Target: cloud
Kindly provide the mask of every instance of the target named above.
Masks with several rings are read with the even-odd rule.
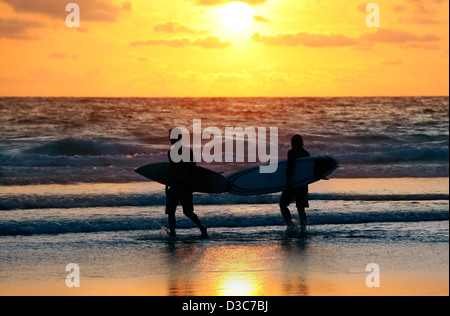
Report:
[[[251,37],[253,41],[263,43],[267,45],[292,46],[324,47],[338,47],[356,45],[358,42],[358,40],[347,37],[343,35],[329,35],[310,33],[302,32],[297,33],[282,33],[275,36],[266,36],[259,33],[254,33]]]
[[[145,46],[158,45],[162,45],[172,47],[182,47],[189,46],[191,45],[191,41],[189,39],[185,38],[181,38],[179,39],[167,39],[169,40],[163,39],[152,39],[144,41],[135,41],[130,43],[131,46]]]
[[[361,35],[361,40],[366,41],[372,42],[391,43],[421,42],[426,42],[437,41],[441,39],[435,35],[431,34],[420,36],[406,31],[389,29],[382,28],[378,28],[375,33],[369,33]]]
[[[403,61],[400,59],[396,59],[398,60],[388,61],[384,61],[379,64],[386,65],[392,65],[394,66],[399,65],[403,65]]]
[[[155,25],[153,29],[155,31],[153,32],[174,33],[179,33],[198,34],[205,34],[209,33],[209,31],[196,29],[189,26],[176,21],[169,21],[167,22],[159,23]]]
[[[262,23],[266,23],[271,22],[271,20],[262,16],[258,15],[255,15],[254,17],[254,21]]]
[[[413,6],[415,11],[420,14],[428,15],[436,13],[439,9],[438,10],[437,6],[442,4],[448,1],[449,0],[408,0],[412,5]]]
[[[68,55],[64,53],[55,52],[50,55],[51,58],[58,59],[78,59],[78,55],[74,54],[70,55]]]
[[[368,3],[362,3],[358,5],[357,4],[356,10],[363,13],[367,13],[366,8]]]
[[[449,0],[407,0],[407,5],[393,5],[393,12],[397,14],[404,13],[408,13],[402,15],[396,22],[407,24],[430,25],[439,24],[444,23],[444,21],[440,21],[437,14],[439,11],[448,10],[448,8],[442,7],[442,3],[443,4]]]
[[[428,18],[425,18],[415,17],[412,19],[413,23],[418,24],[426,25],[433,24],[439,24],[441,23],[437,20]]]
[[[232,45],[229,41],[222,41],[219,37],[215,36],[208,36],[206,37],[200,38],[193,40],[187,38],[169,39],[152,39],[144,41],[135,41],[129,44],[132,46],[141,46],[162,45],[176,48],[185,47],[198,47],[211,49],[222,48],[226,48]]]
[[[394,5],[393,10],[394,13],[402,13],[407,11],[407,8],[404,6],[398,5]]]
[[[197,5],[204,6],[214,6],[223,5],[228,3],[232,1],[228,0],[196,0]],[[268,1],[269,0],[246,0],[244,1],[250,5],[260,5]]]
[[[121,13],[124,12],[131,11],[132,7],[131,2],[124,2],[120,5],[115,4],[108,0],[78,0],[74,2],[80,6],[81,15],[83,20],[94,21],[104,21],[109,22],[116,21]],[[63,19],[67,16],[68,12],[65,11],[66,5],[71,1],[63,0],[41,0],[37,1],[23,0],[0,0],[12,6],[16,12],[21,12],[41,14],[49,16],[52,18]]]
[[[17,39],[34,39],[28,34],[28,30],[32,28],[42,27],[43,25],[41,23],[30,21],[13,20],[0,18],[0,38]]]
[[[205,48],[226,48],[232,45],[230,42],[226,41],[222,41],[219,37],[213,36],[209,36],[207,37],[201,38],[196,40],[192,42],[193,45]]]
[[[430,34],[420,36],[409,32],[390,29],[382,29],[378,28],[376,32],[363,34],[358,38],[352,38],[339,34],[325,35],[325,34],[301,32],[297,33],[282,33],[272,36],[261,35],[260,33],[255,33],[250,37],[253,41],[262,43],[266,45],[289,46],[325,47],[342,47],[358,45],[366,45],[372,43],[397,43],[399,44],[411,42],[431,42],[441,40],[436,35]]]
[[[405,43],[407,44],[402,44],[400,47],[404,49],[415,49],[432,50],[439,50],[442,48],[438,45],[429,44],[417,43]]]

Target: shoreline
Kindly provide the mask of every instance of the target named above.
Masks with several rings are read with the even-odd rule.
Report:
[[[256,239],[251,231],[237,230],[233,238],[218,237],[227,233],[214,232],[211,241],[198,238],[196,229],[182,230],[179,240],[170,240],[157,236],[145,236],[143,232],[100,234],[73,234],[62,236],[44,236],[43,245],[32,237],[19,237],[21,243],[36,248],[27,250],[27,258],[19,259],[9,272],[3,271],[0,278],[0,295],[49,296],[55,295],[70,296],[148,295],[153,296],[352,296],[417,296],[428,295],[449,296],[448,242],[420,242],[411,238],[390,242],[369,238],[342,235],[331,238],[314,234],[301,238],[283,236],[283,227],[278,227],[267,238],[268,230]],[[65,283],[66,275],[65,266],[73,261],[80,266],[81,278],[80,288],[68,288]],[[380,288],[367,288],[366,280],[369,274],[365,269],[371,262],[380,266]],[[437,222],[428,224],[448,231],[448,222]],[[57,247],[58,251],[48,248]]]
[[[178,239],[172,240],[164,234],[167,221],[162,205],[126,207],[115,206],[99,207],[86,205],[64,208],[41,208],[4,211],[1,226],[5,235],[0,236],[0,295],[45,296],[107,296],[112,295],[193,296],[387,296],[449,295],[449,237],[448,200],[418,201],[319,201],[313,201],[309,211],[311,224],[306,235],[293,237],[287,236],[277,204],[198,205],[196,212],[210,229],[210,238],[206,240],[199,238],[199,233],[178,209]],[[411,179],[334,179],[313,184],[310,191],[322,194],[350,192],[356,196],[383,194],[448,194],[448,178],[410,180]],[[14,196],[32,203],[31,196],[60,199],[67,205],[90,194],[104,199],[108,195],[118,196],[163,194],[161,185],[149,182],[123,184],[95,184],[36,186],[17,188],[8,188],[0,193],[0,197]],[[81,274],[81,288],[68,288],[65,283],[67,275],[66,266],[71,263],[79,264]],[[381,288],[368,288],[366,267],[372,263],[379,265],[381,276]],[[291,211],[296,219],[295,209],[292,205]]]
[[[357,193],[362,192],[381,193],[404,194],[423,193],[425,189],[429,193],[434,193],[449,194],[449,189],[450,177],[398,177],[386,178],[332,178],[328,181],[319,181],[309,185],[312,193],[316,192],[323,193]],[[105,192],[116,193],[130,192],[135,193],[144,193],[164,191],[164,185],[150,181],[137,181],[135,182],[127,182],[121,183],[113,182],[54,184],[36,184],[14,185],[1,185],[0,197],[14,194],[18,195],[37,194],[51,194],[58,195],[70,193],[78,195],[89,193],[93,193],[104,194]]]

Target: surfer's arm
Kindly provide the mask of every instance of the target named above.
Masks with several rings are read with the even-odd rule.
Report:
[[[165,190],[167,195],[167,191],[170,186],[172,182],[173,176],[173,170],[172,166],[173,162],[170,155],[170,150],[168,153],[169,166],[168,171],[167,183]]]
[[[288,156],[287,166],[286,171],[286,188],[289,189],[291,188],[292,183],[291,183],[293,175],[295,160],[295,159],[294,155],[292,151],[289,151]]]

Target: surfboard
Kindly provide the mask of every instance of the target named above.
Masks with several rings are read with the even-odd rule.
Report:
[[[205,193],[225,193],[230,191],[231,187],[231,183],[222,175],[212,170],[197,166],[195,171],[196,175],[193,185],[194,192]],[[169,162],[161,162],[159,163],[155,163],[144,166],[135,170],[137,173],[151,180],[155,181],[164,185],[168,185],[168,180]]]
[[[259,166],[253,167],[239,171],[228,176],[227,179],[231,182],[232,186],[230,193],[236,195],[258,195],[281,192],[286,188],[286,176],[287,160],[280,161],[276,172],[269,174],[260,173]],[[292,187],[295,188],[310,184],[326,178],[334,172],[338,167],[338,161],[332,157],[324,156],[316,157],[298,158],[295,163],[292,183]]]

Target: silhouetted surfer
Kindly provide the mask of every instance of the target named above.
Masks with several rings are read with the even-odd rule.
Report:
[[[178,205],[181,201],[184,215],[193,221],[199,228],[203,237],[207,237],[207,229],[201,223],[194,211],[193,200],[193,182],[195,178],[195,171],[196,165],[192,151],[189,147],[190,157],[189,161],[181,161],[176,163],[172,160],[171,151],[168,152],[169,162],[169,167],[168,184],[166,187],[166,214],[168,215],[170,235],[174,237],[176,234],[176,218],[175,214]],[[178,139],[170,139],[173,146],[179,141],[181,141],[182,137],[180,133]],[[180,157],[182,154],[183,147],[180,147],[178,151]]]
[[[292,149],[288,153],[288,158],[286,174],[286,188],[282,193],[280,200],[280,207],[282,215],[288,226],[290,229],[293,225],[291,214],[288,207],[295,198],[300,221],[300,225],[302,229],[306,229],[307,219],[305,208],[309,208],[308,193],[308,185],[296,188],[292,188],[292,183],[291,183],[293,175],[295,162],[297,158],[310,157],[310,154],[303,148],[304,144],[302,136],[297,134],[292,137],[291,141]]]

